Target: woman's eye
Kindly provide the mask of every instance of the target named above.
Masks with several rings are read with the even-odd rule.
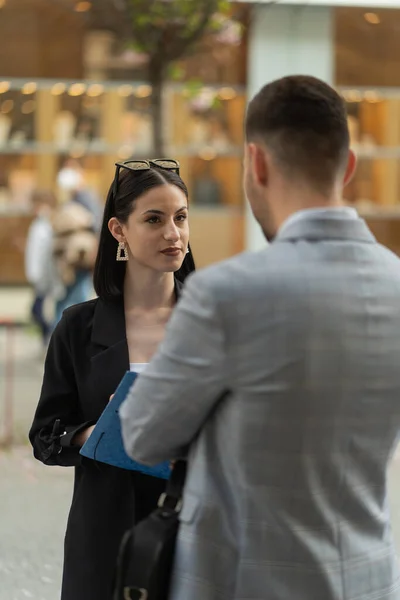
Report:
[[[183,214],[181,216],[180,214],[177,218],[178,221],[183,221],[187,219],[187,215]]]
[[[155,217],[150,217],[147,221],[148,223],[153,224],[157,223],[159,222],[159,218],[154,216]]]

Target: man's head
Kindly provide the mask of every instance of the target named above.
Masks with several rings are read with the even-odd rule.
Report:
[[[355,158],[351,151],[346,110],[342,99],[328,84],[309,76],[290,76],[265,85],[249,104],[245,124],[246,139],[244,180],[246,193],[254,214],[268,239],[274,237],[280,224],[274,213],[283,214],[293,212],[294,205],[285,207],[281,205],[287,196],[288,203],[293,202],[293,194],[298,193],[297,209],[320,205],[328,205],[352,176],[355,166]],[[293,192],[291,199],[288,190]]]

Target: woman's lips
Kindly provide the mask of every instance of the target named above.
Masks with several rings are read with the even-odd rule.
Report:
[[[169,256],[177,256],[181,253],[181,249],[179,248],[168,248],[162,251],[161,251],[164,255]]]

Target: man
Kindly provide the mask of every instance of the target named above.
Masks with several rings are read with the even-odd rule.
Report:
[[[171,600],[400,600],[400,580],[387,507],[386,471],[400,428],[400,260],[378,244],[356,212],[342,205],[342,189],[353,173],[356,159],[350,150],[346,114],[342,100],[332,88],[312,77],[288,77],[265,86],[249,104],[246,120],[245,189],[254,214],[272,245],[257,253],[247,253],[197,273],[189,281],[157,355],[135,385],[122,409],[124,443],[132,458],[150,465],[179,455],[181,448],[190,445],[188,472],[171,591]]]
[[[34,217],[29,227],[25,249],[25,271],[27,280],[33,287],[34,296],[31,308],[31,314],[34,321],[39,327],[44,348],[47,348],[51,327],[44,313],[44,306],[46,298],[52,294],[54,286],[54,274],[51,268],[51,258],[53,239],[51,216],[56,203],[55,196],[48,190],[36,190],[32,195],[31,203]]]

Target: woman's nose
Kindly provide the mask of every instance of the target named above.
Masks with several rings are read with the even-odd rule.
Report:
[[[180,235],[179,230],[177,227],[175,223],[170,223],[167,227],[164,234],[165,239],[168,241],[176,242],[180,239]]]

